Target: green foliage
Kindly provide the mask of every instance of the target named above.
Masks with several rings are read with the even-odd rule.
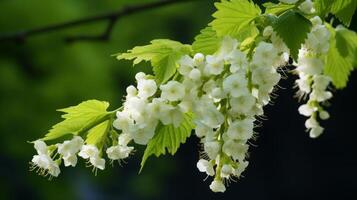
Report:
[[[333,14],[347,26],[349,26],[357,6],[357,1],[355,0],[318,0],[315,2],[315,6],[320,16],[325,17],[328,13],[332,13]]]
[[[202,53],[207,55],[212,54],[218,50],[220,42],[220,40],[217,35],[216,33],[217,32],[213,30],[212,27],[209,26],[200,31],[200,34],[195,37],[195,40],[192,45],[192,50],[193,48],[194,53]]]
[[[179,42],[174,41],[166,39],[158,39],[151,41],[151,44],[145,46],[141,46],[135,47],[131,50],[126,53],[118,54],[117,57],[119,59],[133,60],[134,65],[139,63],[143,61],[150,61],[153,67],[153,71],[156,79],[158,83],[163,83],[165,82],[174,75],[177,69],[176,62],[182,55],[186,54],[190,54],[192,50],[190,45],[186,45]]]
[[[241,41],[245,39],[246,37],[251,35],[257,32],[256,28],[253,21],[257,17],[261,14],[260,8],[251,1],[245,0],[232,0],[230,1],[224,0],[221,1],[223,2],[215,3],[217,10],[213,15],[214,19],[211,23],[212,28],[216,31],[218,36],[221,37],[227,35],[229,35],[238,39]]]
[[[331,33],[330,48],[326,58],[326,65],[324,69],[324,74],[330,76],[335,87],[339,89],[344,88],[347,84],[349,75],[353,69],[354,64],[356,67],[356,58],[357,38],[355,33],[346,29],[338,29],[336,32],[332,27],[328,27]]]
[[[109,103],[103,101],[93,100],[89,100],[78,104],[80,105],[70,107],[63,109],[57,110],[66,113],[62,115],[63,121],[53,126],[51,130],[46,134],[43,140],[52,140],[64,136],[68,134],[77,135],[88,131],[92,128],[98,124],[103,122],[109,119],[110,115],[107,111],[108,106],[109,108]]]
[[[86,142],[87,144],[91,144],[95,145],[97,144],[101,144],[103,143],[105,138],[111,127],[112,121],[113,120],[107,120],[98,125],[88,131],[88,136],[87,134]]]
[[[295,5],[293,4],[284,4],[282,3],[276,4],[269,2],[268,3],[264,3],[263,6],[266,8],[265,13],[270,14],[279,15],[288,10],[289,9],[291,9],[295,7]]]
[[[191,132],[195,125],[192,122],[192,116],[189,114],[185,114],[184,118],[180,126],[176,128],[172,125],[159,125],[157,129],[154,137],[148,143],[143,156],[141,163],[141,167],[140,172],[143,168],[145,163],[149,156],[154,155],[158,157],[161,155],[165,155],[166,151],[172,155],[174,155],[178,149],[181,144],[185,143],[187,138],[191,135]]]
[[[307,37],[307,35],[310,31],[311,27],[312,26],[310,21],[303,16],[297,12],[290,10],[278,17],[278,19],[274,22],[273,27],[274,29],[277,33],[283,40],[286,44],[289,49],[290,49],[290,53],[294,60],[297,60],[299,50]]]

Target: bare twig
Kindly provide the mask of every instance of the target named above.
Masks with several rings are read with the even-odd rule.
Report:
[[[81,40],[91,40],[104,41],[109,39],[114,26],[118,19],[125,16],[143,11],[168,5],[175,3],[187,2],[192,0],[160,0],[153,2],[129,6],[125,6],[120,9],[116,11],[95,16],[88,17],[80,19],[62,23],[47,26],[38,28],[10,33],[4,34],[0,34],[0,42],[6,41],[10,41],[23,42],[29,37],[35,35],[43,34],[44,33],[68,28],[85,24],[101,21],[108,21],[108,24],[104,32],[98,35],[82,35],[67,37],[65,41],[70,42]]]

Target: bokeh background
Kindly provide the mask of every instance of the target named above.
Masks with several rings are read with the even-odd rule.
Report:
[[[213,1],[204,1],[177,4],[143,12],[120,19],[115,26],[110,40],[103,42],[83,42],[67,43],[62,39],[69,35],[84,34],[98,34],[105,28],[106,22],[90,24],[30,37],[22,44],[11,41],[0,42],[0,199],[89,199],[120,199],[124,200],[155,199],[279,199],[357,199],[357,176],[356,113],[356,99],[357,73],[352,73],[348,87],[341,91],[336,92],[329,109],[331,117],[324,125],[326,132],[318,139],[310,139],[304,129],[304,118],[297,113],[298,104],[292,88],[295,77],[290,76],[288,80],[283,80],[274,106],[269,106],[265,109],[269,120],[263,122],[263,127],[257,129],[259,137],[251,149],[250,164],[242,179],[231,184],[225,194],[213,194],[208,187],[210,180],[204,181],[205,175],[196,170],[196,163],[199,157],[198,139],[192,137],[187,144],[181,146],[176,156],[164,156],[160,158],[150,158],[143,172],[138,175],[141,157],[143,152],[142,147],[121,167],[117,165],[100,172],[95,176],[81,161],[78,167],[62,169],[61,176],[50,181],[30,171],[28,163],[35,152],[31,144],[26,143],[42,136],[55,123],[60,122],[60,115],[55,109],[75,105],[84,100],[95,99],[110,101],[113,109],[120,106],[125,88],[133,82],[135,73],[141,71],[151,72],[148,64],[142,64],[133,69],[130,62],[118,61],[110,55],[118,52],[122,52],[135,46],[146,44],[152,39],[167,38],[191,44],[194,37],[211,19],[210,15],[214,10]],[[148,0],[24,0],[0,0],[0,34],[58,23],[119,9],[123,5],[148,2]],[[352,29],[356,30],[356,19],[353,19]]]

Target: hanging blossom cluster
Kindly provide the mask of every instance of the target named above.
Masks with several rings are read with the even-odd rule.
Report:
[[[331,98],[332,98],[332,93],[328,91],[328,87],[332,80],[329,76],[323,75],[323,69],[325,65],[325,61],[323,58],[329,49],[329,43],[330,33],[320,18],[317,16],[311,19],[313,26],[311,31],[308,35],[308,37],[305,43],[299,52],[299,56],[296,64],[297,68],[295,69],[299,76],[299,79],[295,81],[299,89],[298,96],[309,99],[307,102],[299,107],[299,114],[309,117],[306,121],[305,125],[311,138],[315,138],[322,134],[324,129],[321,127],[317,119],[325,120],[329,118],[329,113],[323,109],[322,104]]]
[[[203,145],[203,152],[202,157],[197,164],[199,171],[204,172],[209,176],[215,177],[210,185],[210,189],[215,192],[223,192],[226,190],[225,185],[229,180],[235,177],[240,177],[242,173],[248,165],[247,156],[249,146],[248,141],[254,137],[254,128],[257,116],[263,115],[263,106],[269,103],[271,97],[270,96],[282,76],[277,72],[279,67],[284,65],[288,60],[287,52],[282,51],[279,46],[281,41],[275,37],[277,44],[263,41],[258,44],[252,56],[249,56],[245,53],[239,50],[240,45],[237,41],[230,38],[225,38],[222,43],[221,49],[213,55],[207,55],[204,62],[195,62],[197,55],[193,58],[186,56],[181,60],[179,69],[181,74],[185,77],[184,83],[189,85],[189,93],[194,95],[194,106],[192,110],[195,115],[195,134],[200,137]],[[195,73],[195,71],[199,72],[201,78],[197,80],[190,78],[190,74]]]

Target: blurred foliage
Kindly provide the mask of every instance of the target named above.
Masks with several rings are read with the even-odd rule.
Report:
[[[191,3],[181,3],[146,11],[121,18],[117,23],[112,33],[110,41],[104,42],[77,42],[69,44],[63,41],[66,36],[81,34],[98,34],[103,31],[107,22],[93,23],[62,30],[29,37],[23,45],[12,42],[0,42],[0,107],[1,111],[0,118],[0,177],[0,199],[16,198],[53,199],[97,199],[101,197],[130,199],[155,198],[160,194],[159,190],[165,182],[165,176],[173,172],[175,165],[164,159],[153,164],[145,169],[151,173],[143,173],[137,177],[142,152],[138,152],[135,158],[130,159],[131,164],[125,164],[125,170],[116,164],[114,168],[100,172],[98,176],[94,177],[90,169],[83,165],[82,170],[69,168],[63,169],[60,177],[50,182],[34,173],[28,171],[28,163],[35,152],[31,144],[26,143],[42,136],[52,125],[60,120],[59,115],[54,109],[66,107],[88,99],[96,99],[109,101],[114,108],[119,106],[126,87],[133,82],[135,73],[140,70],[148,71],[147,64],[143,64],[136,68],[130,67],[130,62],[120,62],[110,55],[118,52],[122,52],[137,45],[147,44],[150,40],[158,38],[167,38],[191,44],[194,36],[210,21],[210,14],[214,9],[212,4],[205,2],[195,2]],[[63,22],[116,10],[124,5],[148,2],[147,0],[109,0],[103,1],[93,0],[89,1],[81,0],[74,1],[68,0],[59,1],[55,0],[1,0],[0,5],[0,33],[4,33],[38,27]],[[110,191],[116,191],[114,196]],[[121,180],[112,179],[115,177]]]
[[[167,181],[178,169],[180,165],[173,158],[165,157],[149,163],[139,177],[137,174],[140,166],[140,159],[143,153],[142,149],[137,152],[122,169],[116,163],[114,167],[106,166],[111,169],[100,172],[96,178],[88,167],[81,161],[81,168],[62,168],[62,174],[56,179],[50,182],[34,173],[28,171],[28,163],[35,152],[32,145],[26,142],[43,136],[52,125],[60,120],[59,114],[54,110],[76,104],[87,99],[97,99],[111,102],[112,109],[120,105],[126,87],[131,84],[137,71],[148,71],[147,63],[133,69],[129,61],[117,61],[111,54],[125,51],[137,45],[144,45],[157,38],[166,38],[179,41],[183,43],[192,43],[194,36],[212,20],[211,15],[214,10],[213,1],[200,1],[202,2],[181,3],[147,11],[121,18],[117,23],[112,33],[110,41],[104,42],[77,42],[69,44],[64,42],[64,38],[69,35],[86,34],[97,34],[104,30],[106,22],[93,23],[59,31],[55,31],[30,37],[22,44],[11,42],[0,42],[0,178],[0,199],[132,199],[158,199],[168,187]],[[0,33],[4,33],[38,27],[71,20],[115,10],[124,5],[146,2],[151,2],[147,0],[60,0],[0,0]]]

